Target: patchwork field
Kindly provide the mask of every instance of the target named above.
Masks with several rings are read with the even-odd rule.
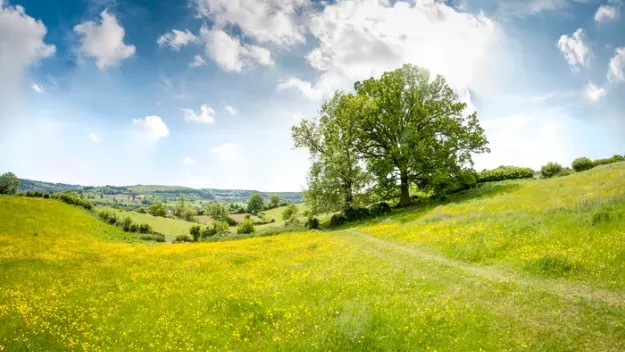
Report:
[[[136,223],[145,223],[150,225],[154,231],[156,231],[165,235],[167,241],[172,241],[177,235],[188,234],[190,228],[196,224],[179,219],[175,219],[162,217],[156,217],[149,214],[140,213],[135,211],[127,211],[111,208],[106,208],[102,207],[101,209],[108,209],[114,211],[120,218],[129,217]]]
[[[0,351],[72,350],[99,351],[263,351],[268,350],[295,351],[625,351],[625,163],[618,163],[561,178],[494,183],[455,196],[445,203],[428,203],[395,212],[392,216],[338,230],[287,234],[228,242],[189,244],[144,244],[81,209],[48,199],[0,196]]]

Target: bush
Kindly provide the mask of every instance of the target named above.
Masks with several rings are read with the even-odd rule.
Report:
[[[143,234],[139,236],[140,239],[144,241],[150,241],[161,242],[165,242],[165,237],[163,234],[157,233],[153,233],[151,234]]]
[[[573,169],[577,172],[580,172],[585,171],[591,169],[595,166],[593,162],[593,161],[586,157],[581,157],[574,160],[571,165]]]
[[[189,230],[189,232],[192,237],[194,242],[197,242],[200,236],[201,231],[201,227],[198,225],[193,225]]]
[[[477,174],[477,182],[487,182],[500,181],[514,179],[520,179],[533,178],[534,174],[534,170],[530,168],[519,167],[513,166],[500,166],[496,168],[491,170],[483,170]]]
[[[201,230],[200,238],[205,239],[209,237],[211,237],[217,234],[216,230],[211,226],[207,226]]]
[[[254,225],[252,221],[248,219],[247,219],[243,221],[237,226],[237,233],[240,234],[246,234],[253,233],[254,231]]]
[[[609,164],[622,161],[624,160],[623,156],[617,155],[612,156],[614,157],[608,158],[597,159],[593,161],[593,164],[596,166],[602,165]]]
[[[381,203],[374,204],[369,207],[369,212],[371,216],[375,217],[383,215],[391,212],[392,210],[389,204],[385,202],[381,202]]]
[[[307,220],[305,224],[305,227],[308,229],[318,229],[319,227],[319,220],[316,218],[312,216],[310,216]]]
[[[349,208],[345,210],[344,209],[343,214],[349,222],[363,220],[371,217],[371,214],[370,214],[368,209],[364,208]]]
[[[43,198],[46,199],[50,198],[50,195],[48,193],[44,193]]]
[[[184,234],[183,235],[179,235],[175,238],[174,242],[192,242],[192,240],[191,236]]]
[[[297,206],[294,204],[289,204],[291,205],[287,206],[285,210],[283,211],[282,216],[283,220],[288,221],[297,216],[298,210]]]
[[[340,226],[347,222],[347,218],[342,214],[335,214],[331,217],[330,221],[330,225],[331,227],[335,227]]]
[[[227,217],[224,219],[226,223],[230,226],[235,226],[239,223],[236,220],[230,217]]]
[[[562,167],[560,164],[553,162],[549,162],[548,164],[544,165],[541,169],[541,176],[544,178],[551,178],[555,176],[556,176],[562,172]]]
[[[137,208],[137,212],[144,214],[148,213],[147,212],[147,210],[145,208],[141,207],[138,209]]]
[[[134,232],[138,232],[139,228],[139,225],[135,223],[132,223],[129,228],[129,232],[136,233]]]
[[[0,194],[6,194],[13,195],[17,193],[19,186],[19,181],[17,177],[12,172],[8,172],[0,176]]]
[[[71,205],[75,205],[81,207],[85,209],[90,210],[95,206],[91,202],[82,198],[74,192],[68,191],[60,192],[54,193],[52,197],[59,200]]]
[[[209,237],[211,237],[215,235],[219,235],[227,233],[229,230],[229,224],[223,221],[213,221],[213,222],[201,230],[200,238],[205,239]]]
[[[167,213],[167,209],[165,205],[161,202],[160,201],[151,205],[149,209],[149,213],[154,216],[166,217]]]
[[[130,232],[131,232],[131,228],[133,224],[133,222],[132,218],[128,217],[125,217],[119,224],[123,231]]]
[[[574,171],[574,170],[570,168],[566,167],[562,169],[560,173],[557,174],[557,177],[567,176],[575,172]]]
[[[30,197],[44,197],[44,193],[40,191],[27,191],[25,194],[25,196]]]
[[[148,224],[140,224],[138,228],[138,232],[145,234],[152,233],[152,229],[150,225]]]

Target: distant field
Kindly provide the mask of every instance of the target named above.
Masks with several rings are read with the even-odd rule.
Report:
[[[78,208],[51,200],[0,195],[0,351],[123,351],[519,351],[625,351],[625,163],[617,163],[556,179],[511,181],[488,184],[451,196],[449,202],[430,202],[394,212],[386,217],[338,230],[303,232],[226,242],[186,244],[147,244],[131,242],[133,238]]]
[[[196,224],[182,220],[159,217],[155,217],[149,214],[145,214],[132,211],[126,211],[109,208],[98,208],[101,209],[109,209],[114,211],[121,217],[130,216],[136,223],[146,223],[152,226],[153,230],[162,233],[166,236],[166,241],[171,241],[178,235],[185,234],[189,234],[190,227]]]

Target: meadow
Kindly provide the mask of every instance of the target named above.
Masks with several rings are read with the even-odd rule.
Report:
[[[102,222],[84,210],[50,199],[0,196],[0,351],[121,351],[317,351],[625,351],[625,163],[616,163],[560,178],[489,183],[440,201],[425,202],[384,217],[329,231],[312,231],[213,243],[158,244],[137,242],[136,238]]]
[[[134,222],[144,224],[149,224],[154,231],[164,234],[166,241],[172,241],[177,235],[188,234],[191,227],[198,224],[179,219],[170,218],[153,216],[150,214],[133,211],[128,211],[112,208],[102,207],[98,207],[97,210],[109,210],[113,211],[121,218],[130,217]]]

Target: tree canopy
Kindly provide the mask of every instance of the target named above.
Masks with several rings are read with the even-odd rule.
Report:
[[[373,191],[380,199],[399,197],[399,206],[410,205],[410,185],[416,186],[419,190],[447,191],[470,179],[472,174],[472,155],[489,151],[486,146],[488,142],[475,113],[466,114],[466,104],[461,102],[442,76],[432,77],[428,71],[413,65],[405,65],[399,69],[385,73],[379,78],[371,78],[362,82],[355,82],[355,93],[338,92],[322,105],[320,118],[311,120],[304,120],[291,130],[296,147],[305,147],[309,149],[312,161],[305,198],[313,210],[334,210],[326,205],[339,204],[345,209],[353,206],[355,195]]]
[[[247,205],[247,209],[248,213],[253,214],[257,214],[258,212],[263,210],[264,206],[264,200],[261,194],[257,193],[251,196],[249,200]]]
[[[19,181],[17,177],[12,172],[8,172],[0,176],[0,194],[16,194],[18,190],[19,186]]]

